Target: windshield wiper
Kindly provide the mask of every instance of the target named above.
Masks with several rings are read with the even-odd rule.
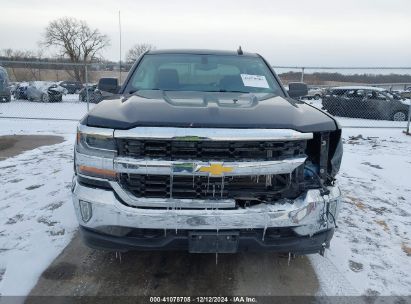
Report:
[[[231,90],[219,89],[221,90],[211,91],[202,91],[205,92],[219,92],[234,93],[239,93],[250,94],[251,92],[242,91],[238,90]]]
[[[149,89],[142,89],[132,90],[127,93],[128,95],[132,95],[140,91],[145,90],[150,90],[159,91],[163,91],[162,89],[156,88],[151,88]]]

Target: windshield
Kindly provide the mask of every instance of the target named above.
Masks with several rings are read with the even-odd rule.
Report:
[[[129,82],[125,91],[127,93],[144,90],[187,91],[214,92],[270,93],[277,95],[283,95],[279,85],[272,73],[263,60],[259,57],[224,55],[171,54],[147,54],[143,58]]]
[[[3,81],[7,81],[7,75],[6,71],[1,68],[0,69],[0,80]]]
[[[383,93],[392,99],[400,100],[401,98],[398,94],[394,92],[384,91]]]

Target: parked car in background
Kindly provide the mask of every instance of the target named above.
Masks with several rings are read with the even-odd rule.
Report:
[[[328,111],[330,114],[339,116],[356,118],[379,119],[399,121],[405,121],[408,116],[409,104],[407,100],[404,100],[382,88],[362,86],[346,86],[344,87],[336,87],[328,90],[322,101],[322,105],[323,109]]]
[[[308,93],[307,95],[302,98],[305,99],[313,99],[318,100],[323,97],[324,91],[324,90],[320,88],[314,87],[313,88],[309,88]]]
[[[33,81],[35,82],[30,82],[26,90],[27,99],[31,101],[52,102],[61,102],[63,95],[67,94],[67,89],[64,88],[55,83],[51,82],[41,81]]]
[[[29,83],[27,82],[21,82],[17,84],[13,92],[13,95],[14,99],[19,100],[27,100],[27,89],[29,85]]]
[[[77,81],[62,81],[57,84],[59,85],[67,90],[68,94],[78,94],[83,88],[83,84]]]
[[[0,102],[10,102],[11,100],[11,94],[9,84],[9,80],[7,72],[5,68],[0,67]]]
[[[19,83],[17,82],[9,82],[9,85],[11,96],[14,96],[14,92],[15,92],[17,88]]]
[[[403,98],[399,92],[395,91],[385,91],[388,95],[392,96],[393,99],[400,100],[405,100],[408,98]]]
[[[91,84],[93,85],[89,85],[80,90],[79,95],[79,100],[83,102],[87,102],[87,92],[88,90],[88,94],[89,102],[94,103],[99,103],[103,98],[101,91],[100,92],[97,88],[97,84]]]
[[[403,91],[400,93],[401,97],[407,99],[411,99],[411,87],[406,88],[404,91]]]

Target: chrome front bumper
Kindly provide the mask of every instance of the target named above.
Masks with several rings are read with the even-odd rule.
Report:
[[[291,227],[295,233],[302,236],[311,235],[334,227],[341,203],[341,193],[338,186],[328,188],[330,193],[321,197],[320,190],[308,190],[305,194],[294,200],[288,200],[278,201],[272,204],[263,203],[249,207],[234,209],[218,209],[218,200],[203,201],[205,204],[212,203],[211,208],[195,209],[182,209],[188,207],[189,201],[182,205],[183,201],[176,199],[150,199],[155,207],[155,201],[160,205],[165,202],[173,208],[153,209],[132,207],[124,204],[114,190],[94,188],[79,184],[76,177],[73,177],[73,202],[79,224],[84,227],[107,233],[114,231],[121,234],[121,228],[193,230],[264,229],[275,227]],[[83,220],[84,214],[80,208],[80,201],[86,202],[91,208],[91,219]],[[231,200],[225,200],[220,203],[227,202]]]

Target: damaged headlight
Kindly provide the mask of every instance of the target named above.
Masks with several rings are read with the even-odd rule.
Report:
[[[333,155],[331,158],[330,162],[331,166],[330,175],[333,177],[335,177],[339,171],[340,170],[343,153],[343,146],[342,139],[340,138],[337,144]]]

